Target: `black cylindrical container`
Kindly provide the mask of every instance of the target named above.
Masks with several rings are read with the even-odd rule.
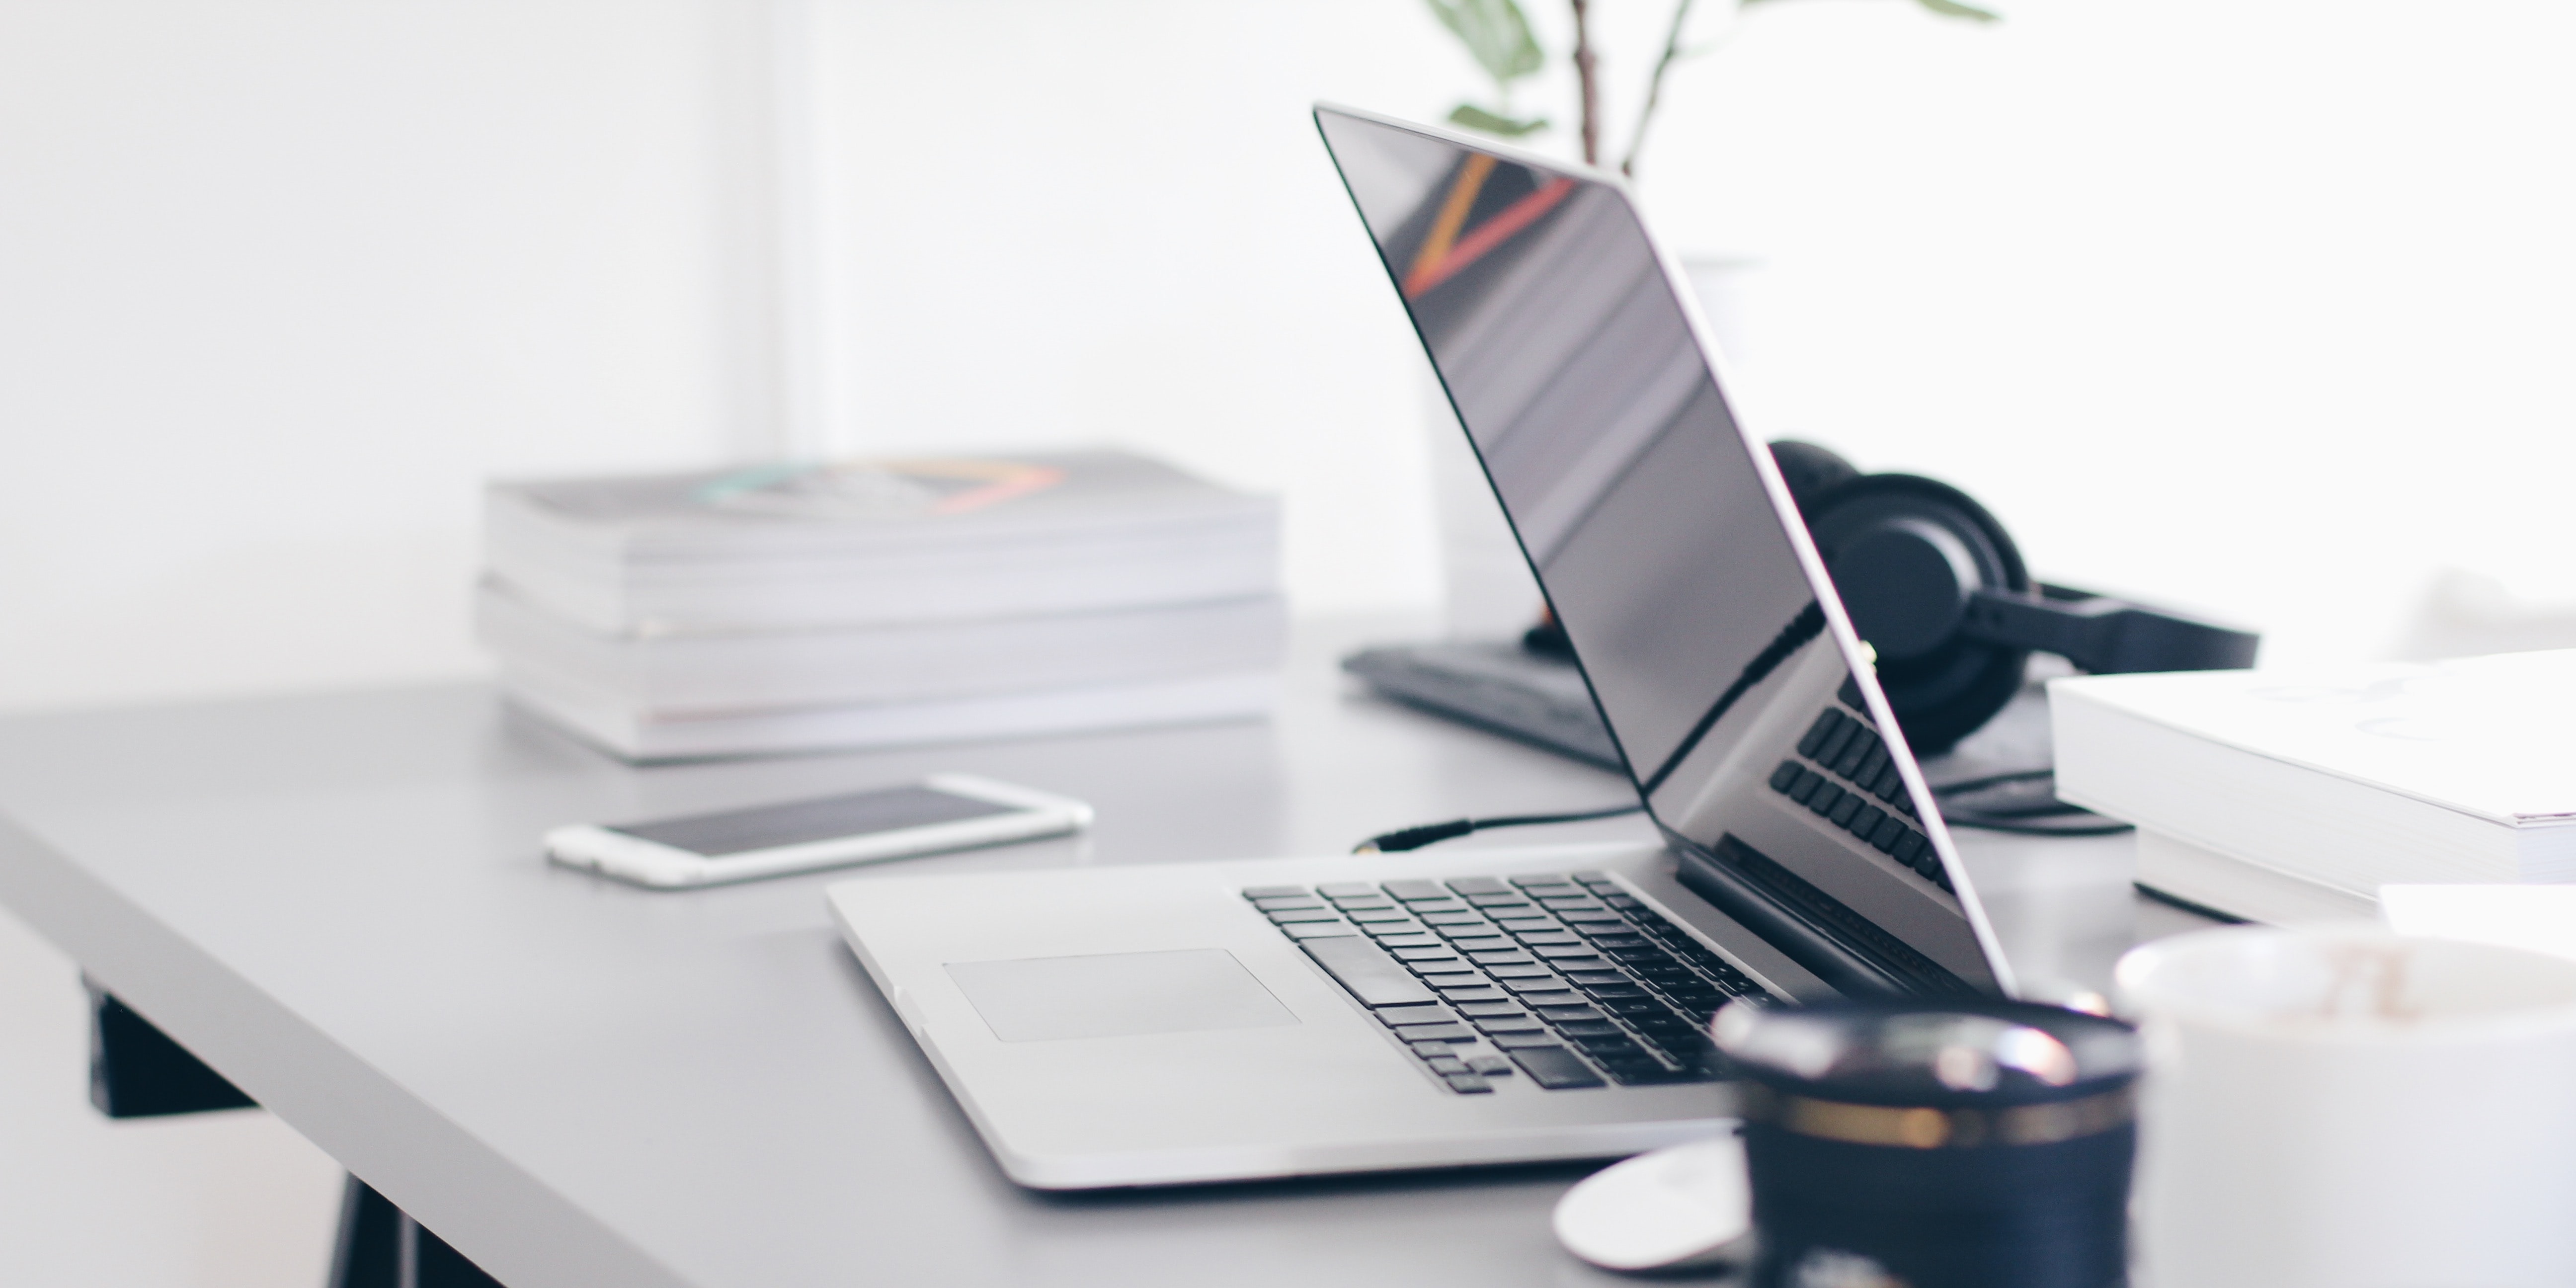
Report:
[[[1711,1025],[1719,1052],[1743,1083],[1754,1223],[1761,1248],[1756,1288],[2118,1288],[2126,1283],[2126,1212],[2135,1145],[2132,1088],[2141,1063],[2135,1033],[2118,1021],[2042,1005],[1983,1000],[1838,1001],[1810,1007],[1728,1006]]]

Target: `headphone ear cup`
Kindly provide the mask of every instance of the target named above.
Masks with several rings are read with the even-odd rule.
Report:
[[[2022,685],[2028,650],[1962,638],[1967,596],[1979,589],[2028,590],[2030,582],[2016,547],[1999,522],[1963,492],[1933,480],[1899,473],[1851,478],[1802,506],[1813,538],[1859,633],[1878,651],[1877,677],[1915,753],[1928,756],[1947,750],[2003,709]]]
[[[1813,518],[1815,501],[1825,493],[1860,477],[1860,471],[1843,457],[1827,448],[1799,440],[1781,439],[1769,443],[1769,450],[1801,514]]]

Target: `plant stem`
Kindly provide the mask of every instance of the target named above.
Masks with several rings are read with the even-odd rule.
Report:
[[[1579,82],[1581,135],[1584,162],[1589,165],[1599,165],[1599,101],[1596,60],[1591,43],[1588,20],[1589,0],[1571,0],[1575,31],[1575,44],[1572,56]]]
[[[1659,107],[1661,91],[1668,71],[1681,55],[1681,44],[1686,22],[1695,0],[1678,0],[1676,5],[1663,48],[1651,74],[1647,95],[1634,129],[1629,147],[1620,167],[1622,174],[1633,177],[1649,125]]]

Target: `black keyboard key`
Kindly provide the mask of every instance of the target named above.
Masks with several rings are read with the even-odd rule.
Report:
[[[1614,1075],[1632,1071],[1661,1071],[1664,1067],[1658,1059],[1641,1048],[1632,1047],[1625,1051],[1596,1050],[1587,1046],[1583,1051],[1593,1062]]]
[[[1800,766],[1795,760],[1782,762],[1770,777],[1769,784],[1774,791],[1785,792],[1798,781]]]
[[[1571,998],[1580,998],[1577,994],[1572,993],[1563,983],[1550,975],[1542,974],[1534,977],[1516,978],[1504,978],[1499,981],[1502,987],[1516,994],[1551,993],[1562,993]]]
[[[1818,717],[1798,743],[1796,749],[1799,755],[1814,758],[1844,721],[1840,713],[1828,707]]]
[[[1281,925],[1279,929],[1290,938],[1303,941],[1342,937],[1357,938],[1357,930],[1337,920],[1330,922],[1310,922]]]
[[[1830,765],[1856,737],[1866,732],[1862,725],[1845,717],[1836,721],[1835,727],[1808,757],[1816,763]]]
[[[1591,942],[1597,947],[1608,950],[1650,946],[1654,941],[1625,926],[1614,932],[1597,932],[1590,935]]]
[[[1826,813],[1826,817],[1837,826],[1845,826],[1863,806],[1861,797],[1847,793],[1842,795],[1839,801]]]
[[[1715,1081],[1717,1076],[1712,1072],[1696,1068],[1667,1069],[1658,1065],[1613,1071],[1614,1079],[1622,1085],[1638,1086],[1701,1083]]]
[[[1546,968],[1525,960],[1500,963],[1486,968],[1487,973],[1499,980],[1506,981],[1506,987],[1513,986],[1510,981],[1538,980],[1543,981],[1553,980],[1553,975]]]
[[[1450,880],[1447,884],[1450,890],[1461,896],[1473,898],[1482,895],[1498,895],[1511,893],[1511,888],[1500,879],[1489,877],[1470,877]]]
[[[1379,1020],[1390,1027],[1415,1024],[1454,1023],[1456,1018],[1447,1008],[1436,1004],[1382,1007],[1375,1012]]]
[[[1617,927],[1625,924],[1620,914],[1603,909],[1598,911],[1584,910],[1569,910],[1558,914],[1558,920],[1581,927]]]
[[[1506,1050],[1560,1046],[1560,1040],[1551,1035],[1498,1035],[1489,1040],[1497,1049]]]
[[[1900,771],[1892,761],[1881,769],[1873,781],[1867,785],[1872,794],[1885,801],[1896,802],[1904,792],[1904,783]]]
[[[1321,901],[1309,896],[1259,898],[1252,900],[1253,906],[1264,912],[1272,912],[1321,908],[1325,906]]]
[[[1517,944],[1507,936],[1491,934],[1451,935],[1448,940],[1453,949],[1471,954],[1483,952],[1508,951],[1517,951]]]
[[[1445,900],[1449,893],[1436,882],[1427,880],[1396,880],[1383,883],[1382,888],[1385,894],[1397,900],[1409,902],[1421,900]]]
[[[1403,1005],[1417,1005],[1436,1001],[1436,995],[1401,965],[1368,941],[1354,937],[1309,940],[1299,945],[1342,986],[1365,1005],[1372,1008]]]
[[[1929,841],[1920,834],[1909,831],[1898,840],[1893,856],[1899,861],[1911,866],[1915,863],[1916,858],[1929,849]]]
[[[1487,1034],[1522,1034],[1545,1032],[1545,1026],[1536,1019],[1523,1014],[1509,1017],[1474,1018],[1470,1022],[1475,1028]]]
[[[1832,810],[1849,798],[1840,788],[1828,782],[1823,782],[1816,791],[1807,797],[1804,803],[1811,811],[1821,815],[1829,815]]]
[[[1528,951],[1540,958],[1552,961],[1568,961],[1585,960],[1597,962],[1603,950],[1593,945],[1577,941],[1564,945],[1533,945]],[[1565,969],[1576,969],[1581,967],[1569,965]]]
[[[1436,948],[1442,946],[1439,940],[1429,935],[1390,932],[1376,936],[1379,944],[1388,951],[1412,948]]]
[[[1364,908],[1356,909],[1345,903],[1343,910],[1348,919],[1356,923],[1369,924],[1402,922],[1410,923],[1413,916],[1409,912],[1389,907],[1383,908]]]
[[[1462,910],[1453,912],[1422,912],[1418,914],[1421,921],[1435,927],[1483,926],[1486,920],[1477,913]]]
[[[1852,779],[1871,753],[1883,751],[1883,745],[1874,732],[1865,731],[1855,737],[1833,761],[1830,766],[1837,774],[1846,779]]]
[[[1410,1043],[1438,1042],[1457,1043],[1474,1042],[1476,1034],[1464,1024],[1449,1023],[1401,1026],[1395,1030],[1398,1037]]]
[[[1644,909],[1642,902],[1629,895],[1604,891],[1603,902],[1612,908],[1621,910]]]
[[[1912,864],[1916,871],[1946,888],[1946,875],[1942,869],[1937,852],[1931,849],[1927,843],[1918,853]]]
[[[1246,888],[1240,892],[1246,899],[1254,900],[1281,898],[1310,897],[1313,893],[1308,887],[1292,885],[1272,885]]]
[[[1882,771],[1891,763],[1883,742],[1873,746],[1868,756],[1863,759],[1854,773],[1847,776],[1856,784],[1868,790],[1874,785]]]
[[[1625,1037],[1583,1036],[1571,1038],[1574,1045],[1588,1056],[1604,1062],[1613,1062],[1625,1060],[1651,1061],[1652,1057],[1647,1054],[1642,1047]]]
[[[1540,902],[1545,909],[1560,916],[1567,912],[1600,910],[1603,906],[1598,900],[1588,897],[1545,898]]]
[[[1644,1019],[1658,1018],[1669,1015],[1670,1011],[1663,1003],[1645,995],[1641,989],[1634,996],[1605,998],[1595,993],[1595,1004],[1602,1010],[1634,1022]]]
[[[1541,1017],[1553,1022],[1586,1021],[1599,1021],[1603,1018],[1601,1012],[1588,1005],[1569,1006],[1542,1006],[1537,1008],[1537,1012]]]
[[[1517,1016],[1523,1013],[1518,1005],[1506,1002],[1463,1004],[1457,1008],[1460,1013],[1473,1017],[1502,1017]]]
[[[1267,913],[1268,919],[1277,924],[1286,924],[1300,922],[1338,922],[1339,916],[1332,911],[1319,906],[1309,909],[1273,911]]]
[[[1520,995],[1519,999],[1524,1005],[1536,1008],[1584,1006],[1588,1000],[1581,995],[1566,990],[1555,993],[1529,993]]]
[[[1506,932],[1551,931],[1559,929],[1559,925],[1553,918],[1530,916],[1497,919],[1496,924]]]
[[[1446,993],[1452,990],[1480,987],[1485,984],[1484,976],[1474,971],[1416,971],[1426,985]]]
[[[1908,831],[1901,822],[1891,816],[1884,816],[1867,838],[1872,845],[1884,853],[1892,854],[1898,842]]]
[[[1398,938],[1423,940],[1422,946],[1436,946],[1439,941],[1424,935],[1422,928],[1408,921],[1393,923],[1364,923],[1358,927],[1363,933],[1375,938],[1384,939]]]
[[[1507,1054],[1539,1086],[1549,1090],[1591,1088],[1605,1086],[1603,1080],[1578,1058],[1562,1046],[1551,1046],[1510,1049]]]
[[[1809,804],[1818,796],[1831,787],[1830,780],[1810,770],[1801,769],[1799,778],[1792,786],[1787,794],[1793,800],[1803,805]]]
[[[1644,988],[1623,978],[1617,983],[1593,983],[1582,981],[1586,993],[1596,1000],[1609,1001],[1645,998],[1649,996]]]
[[[1498,952],[1475,952],[1469,954],[1471,960],[1489,970],[1536,965],[1529,955],[1517,949]]]
[[[1324,883],[1314,888],[1315,892],[1329,898],[1368,898],[1378,896],[1379,890],[1374,884],[1363,882]]]
[[[1481,985],[1442,988],[1442,998],[1453,1003],[1507,1001],[1510,996],[1501,990]]]
[[[1550,873],[1546,874],[1530,874],[1509,878],[1509,884],[1526,889],[1532,886],[1559,885],[1571,884],[1574,878],[1565,874]]]
[[[1562,930],[1552,930],[1545,932],[1524,932],[1517,937],[1524,946],[1534,950],[1579,947],[1586,942],[1573,934]],[[1542,953],[1542,956],[1563,955]]]
[[[1570,1022],[1557,1025],[1559,1032],[1570,1038],[1593,1038],[1626,1040],[1625,1031],[1613,1023],[1597,1020]]]
[[[1471,1072],[1467,1062],[1451,1054],[1425,1057],[1425,1065],[1434,1072],[1442,1074]]]
[[[1417,971],[1438,968],[1439,963],[1455,963],[1454,969],[1464,969],[1464,959],[1447,947],[1426,948],[1405,948],[1392,950],[1392,955],[1398,959],[1412,964]]]
[[[1454,1091],[1464,1094],[1489,1094],[1492,1090],[1490,1084],[1482,1077],[1471,1072],[1448,1074],[1445,1079]]]
[[[1879,823],[1888,819],[1887,815],[1873,806],[1864,805],[1858,808],[1845,826],[1855,836],[1866,841],[1873,835]],[[1854,800],[1861,799],[1855,795]]]
[[[1472,1071],[1489,1077],[1513,1075],[1515,1069],[1509,1059],[1495,1055],[1481,1055],[1468,1058],[1466,1062]]]
[[[1606,871],[1596,870],[1585,870],[1568,874],[1571,880],[1587,886],[1615,886],[1616,882],[1614,877]]]

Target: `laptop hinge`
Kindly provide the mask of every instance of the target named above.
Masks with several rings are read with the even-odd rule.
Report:
[[[1665,839],[1678,859],[1677,880],[1839,991],[1859,995],[1976,995],[1982,990],[1880,931],[1884,943],[1872,944],[1854,931],[1874,928],[1864,918],[1731,835],[1722,837],[1714,848],[1696,844],[1665,829]]]

